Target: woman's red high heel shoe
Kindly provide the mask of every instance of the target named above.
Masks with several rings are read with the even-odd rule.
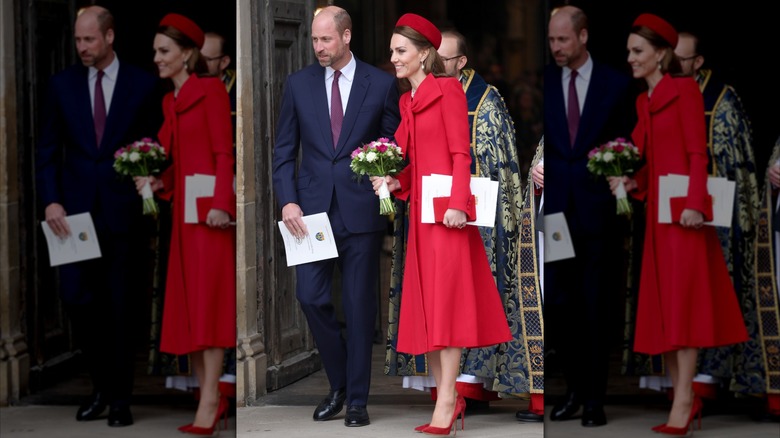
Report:
[[[663,425],[657,432],[668,435],[681,436],[687,436],[689,432],[692,432],[695,427],[693,421],[698,415],[698,428],[702,430],[702,412],[703,404],[701,400],[698,396],[695,395],[692,408],[687,421],[685,427],[674,427]]]
[[[228,408],[229,404],[227,398],[223,396],[220,396],[219,404],[214,421],[210,428],[200,427],[192,425],[187,429],[182,430],[183,426],[179,428],[182,432],[194,435],[207,436],[213,435],[215,428],[219,431],[219,421],[224,415],[224,428],[227,429],[228,421]]]
[[[458,395],[456,401],[455,411],[454,412],[449,426],[445,428],[429,426],[422,428],[421,432],[425,434],[434,435],[449,435],[455,425],[455,436],[457,433],[456,421],[459,414],[461,417],[461,430],[464,430],[465,424],[465,412],[466,404],[465,400],[462,396]]]

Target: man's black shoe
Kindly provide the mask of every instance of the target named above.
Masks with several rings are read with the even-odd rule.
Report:
[[[130,407],[122,405],[117,407],[113,406],[112,405],[109,411],[108,420],[108,426],[113,427],[121,427],[128,426],[133,424],[133,418],[129,408]]]
[[[346,389],[334,390],[336,391],[331,390],[326,398],[323,399],[314,411],[313,418],[316,421],[325,421],[331,419],[341,411],[343,407],[343,404],[346,398]]]
[[[606,425],[607,421],[603,406],[586,406],[583,411],[582,420],[582,426],[589,427],[594,427]]]
[[[369,425],[370,423],[369,417],[365,406],[348,406],[347,411],[344,422],[346,427],[357,427]]]
[[[540,414],[536,414],[528,410],[525,410],[516,412],[515,416],[518,421],[525,422],[544,422],[544,416]]]
[[[99,392],[92,395],[91,399],[85,404],[78,409],[76,416],[77,421],[89,421],[97,419],[104,411],[107,406],[104,396]]]
[[[561,421],[571,419],[579,411],[581,404],[577,396],[573,393],[568,393],[564,401],[554,405],[550,415],[550,421]]]

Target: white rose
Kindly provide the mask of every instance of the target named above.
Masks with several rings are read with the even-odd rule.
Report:
[[[140,160],[140,154],[137,152],[131,152],[128,157],[130,162],[136,162]]]
[[[372,152],[374,151],[370,152],[366,155],[366,161],[368,162],[372,162],[376,160],[377,159],[377,155],[376,152]]]
[[[614,153],[610,151],[605,151],[602,157],[602,160],[605,162],[609,162],[613,160],[614,158]]]
[[[126,152],[122,152],[121,157],[123,160],[127,160],[128,158],[128,152],[124,151]]]
[[[365,160],[366,155],[365,152],[360,152],[358,155],[358,159],[361,161]]]

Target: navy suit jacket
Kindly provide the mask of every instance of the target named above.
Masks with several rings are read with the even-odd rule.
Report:
[[[379,215],[379,203],[368,178],[364,177],[358,182],[350,167],[351,153],[357,147],[381,137],[393,138],[400,120],[398,106],[399,96],[396,79],[387,73],[356,59],[357,65],[338,143],[334,148],[332,139],[325,81],[325,68],[316,63],[288,76],[280,109],[273,158],[273,183],[280,208],[291,202],[298,204],[305,215],[328,212],[335,193],[345,226],[350,233],[363,233],[384,230],[387,226],[387,217]],[[296,168],[296,161],[300,155],[300,165]]]
[[[565,212],[571,233],[599,234],[612,227],[616,218],[616,207],[615,200],[604,177],[595,177],[586,168],[588,151],[620,136],[628,139],[635,123],[635,112],[630,87],[630,78],[607,66],[594,62],[593,71],[586,96],[574,145],[570,145],[569,133],[562,86],[562,69],[554,64],[546,66],[544,77],[544,127],[545,155],[544,159],[545,173],[545,214]]]
[[[50,81],[42,118],[42,129],[37,147],[36,174],[38,197],[44,208],[52,203],[62,204],[68,216],[90,211],[96,226],[115,233],[125,233],[139,220],[142,209],[140,197],[131,178],[120,176],[113,168],[115,150],[144,137],[154,138],[161,123],[161,110],[159,101],[158,78],[136,67],[121,61],[100,147],[96,143],[88,80],[88,68],[78,63],[53,76]]]

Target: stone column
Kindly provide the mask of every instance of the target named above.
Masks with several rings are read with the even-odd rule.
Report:
[[[258,44],[256,18],[262,14],[258,9],[264,7],[258,2],[247,0],[237,0],[237,125],[237,291],[237,404],[241,407],[249,405],[259,397],[265,394],[266,386],[267,361],[262,324],[262,302],[258,295],[258,257],[256,245],[255,159],[254,155],[255,133],[254,87],[258,58],[264,55],[252,49]]]
[[[16,77],[14,0],[0,0],[0,406],[5,406],[16,401],[27,391],[30,362],[22,326],[23,302],[20,287],[20,266],[21,256],[19,242],[19,189],[18,160],[19,150],[17,130],[17,86]]]

